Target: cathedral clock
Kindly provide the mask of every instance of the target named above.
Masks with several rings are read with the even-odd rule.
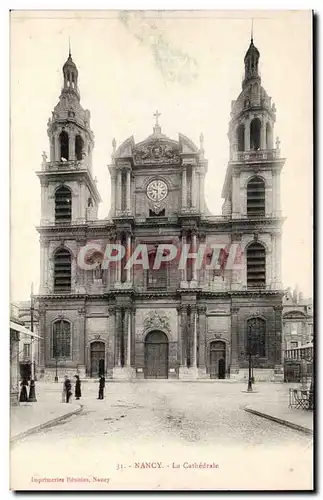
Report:
[[[160,180],[152,180],[147,187],[147,196],[151,201],[155,202],[159,202],[165,199],[168,193],[168,189],[166,184],[164,181]]]

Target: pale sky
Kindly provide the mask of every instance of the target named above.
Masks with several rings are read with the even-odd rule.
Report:
[[[239,96],[244,68],[243,60],[250,41],[251,18],[254,18],[254,42],[260,53],[260,69],[263,86],[276,105],[277,119],[274,134],[280,137],[282,155],[286,160],[281,179],[282,209],[286,220],[283,227],[282,271],[284,287],[297,285],[306,297],[312,296],[312,219],[313,209],[312,186],[312,145],[313,141],[312,112],[312,48],[310,11],[220,11],[120,13],[116,11],[88,11],[66,12],[50,11],[21,12],[15,11],[11,21],[11,301],[28,299],[32,281],[37,292],[39,284],[39,237],[35,228],[40,222],[40,183],[34,172],[41,169],[41,154],[44,149],[49,156],[47,121],[58,100],[63,80],[62,67],[68,56],[68,39],[71,38],[72,56],[78,68],[81,104],[91,112],[91,127],[95,135],[95,147],[93,155],[93,175],[97,177],[99,190],[103,200],[99,210],[100,219],[108,215],[110,204],[110,180],[107,166],[110,162],[113,137],[119,144],[133,134],[137,143],[151,134],[154,121],[153,114],[157,108],[161,113],[160,122],[163,133],[176,140],[180,131],[198,145],[200,133],[204,133],[205,156],[210,162],[205,185],[207,206],[214,215],[220,215],[222,205],[221,192],[229,156],[228,128],[231,102]]]

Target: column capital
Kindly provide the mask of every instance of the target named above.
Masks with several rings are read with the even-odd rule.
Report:
[[[181,305],[177,306],[177,309],[178,313],[187,313],[188,305],[186,304],[179,304]]]
[[[231,314],[233,314],[237,315],[239,312],[240,308],[235,306],[231,307]]]
[[[82,307],[78,309],[78,314],[81,315],[85,316],[86,312],[86,309],[83,307]]]
[[[198,313],[202,315],[202,314],[206,314],[207,308],[205,305],[202,305],[198,304],[197,307]]]
[[[203,243],[206,241],[206,232],[204,231],[199,231],[198,235],[199,237],[200,242]]]
[[[231,236],[231,240],[236,242],[240,242],[242,239],[242,233],[232,233]]]

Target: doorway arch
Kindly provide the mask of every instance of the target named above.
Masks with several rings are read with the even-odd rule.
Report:
[[[226,375],[226,347],[225,342],[221,341],[211,341],[209,349],[209,361],[210,379],[224,379]]]
[[[96,341],[91,343],[90,348],[90,377],[99,377],[101,374],[104,375],[106,371],[105,362],[105,342]]]
[[[167,335],[161,331],[156,330],[148,333],[145,339],[145,378],[158,379],[168,379],[168,354],[169,348]]]

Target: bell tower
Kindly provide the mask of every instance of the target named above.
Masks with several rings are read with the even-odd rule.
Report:
[[[48,126],[47,130],[50,143],[50,161],[54,162],[83,161],[89,171],[92,172],[92,153],[94,146],[94,136],[90,126],[90,112],[83,109],[80,103],[80,94],[78,86],[78,70],[69,51],[69,56],[63,67],[63,85],[58,103],[55,107],[51,117],[48,122]]]
[[[52,113],[47,124],[47,131],[49,139],[49,161],[45,152],[43,153],[42,170],[38,174],[41,181],[41,194],[42,198],[41,213],[41,225],[83,222],[97,218],[98,206],[100,198],[96,185],[96,180],[92,178],[92,153],[94,146],[94,135],[90,127],[90,112],[82,107],[80,103],[80,93],[78,85],[78,71],[69,50],[68,58],[62,68],[63,76],[63,84],[59,100]]]
[[[276,107],[262,85],[259,69],[260,54],[251,35],[250,44],[244,58],[244,77],[242,83],[242,90],[238,98],[231,103],[231,113],[228,133],[230,152],[230,158],[226,173],[222,196],[225,200],[223,206],[223,215],[232,219],[236,224],[241,226],[238,232],[243,229],[246,249],[250,238],[261,239],[267,250],[266,265],[262,272],[262,287],[273,289],[281,289],[281,234],[282,218],[280,200],[280,179],[281,171],[285,161],[280,155],[280,142],[278,137],[274,145],[273,139],[276,116]],[[235,288],[258,286],[258,272],[253,279],[246,271],[242,277],[241,282],[234,284]]]

